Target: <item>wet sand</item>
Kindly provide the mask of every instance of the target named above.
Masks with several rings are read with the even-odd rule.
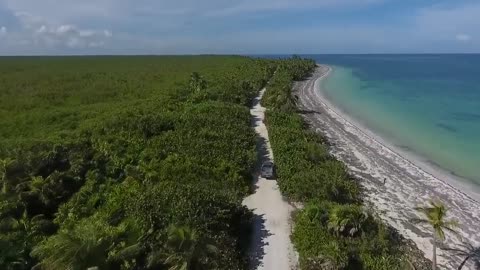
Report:
[[[323,94],[321,90],[321,83],[331,70],[329,66],[319,66],[316,71],[310,78],[295,85],[295,93],[299,98],[299,105],[308,123],[318,132],[322,133],[332,145],[331,153],[339,159],[347,164],[351,173],[360,181],[365,193],[365,200],[374,207],[383,219],[405,237],[414,241],[420,250],[424,252],[427,259],[432,257],[431,229],[427,226],[419,225],[411,223],[412,218],[420,218],[414,207],[425,205],[430,199],[438,199],[445,203],[449,210],[449,216],[457,220],[460,225],[458,229],[462,238],[447,233],[447,240],[442,245],[451,248],[457,247],[461,242],[468,242],[474,245],[480,245],[480,204],[475,194],[466,190],[461,190],[462,185],[450,175],[434,168],[412,155],[404,152],[386,141],[355,121],[332,104]],[[463,259],[441,249],[437,250],[439,269],[456,269]],[[462,269],[474,269],[472,265],[467,265]]]

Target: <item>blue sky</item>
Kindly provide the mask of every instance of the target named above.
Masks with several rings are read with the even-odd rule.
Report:
[[[329,53],[451,53],[480,52],[480,1],[475,0],[236,0],[31,0],[0,0],[0,55],[75,54],[200,54],[211,53],[226,54]]]

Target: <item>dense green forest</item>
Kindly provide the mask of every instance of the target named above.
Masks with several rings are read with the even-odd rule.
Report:
[[[278,182],[282,193],[291,201],[304,203],[304,208],[297,213],[294,219],[294,228],[292,239],[300,257],[300,269],[363,269],[367,270],[398,269],[412,269],[410,263],[416,264],[417,269],[424,269],[425,265],[424,261],[413,258],[409,248],[395,232],[384,224],[362,204],[360,184],[347,173],[345,165],[329,154],[328,143],[318,134],[308,129],[308,125],[299,114],[292,92],[293,81],[305,78],[315,67],[315,62],[294,58],[281,63],[267,87],[267,91],[262,101],[267,110],[266,121],[276,162]]]
[[[245,250],[251,213],[240,202],[248,194],[255,157],[255,135],[250,126],[249,103],[258,90],[263,87],[275,71],[276,62],[239,57],[198,56],[194,57],[63,57],[41,58],[1,58],[0,66],[0,269],[84,269],[95,266],[101,269],[176,269],[185,265],[190,269],[245,269],[247,264]]]
[[[296,57],[286,60],[264,60],[235,56],[177,56],[173,57],[77,57],[1,58],[0,66],[0,269],[62,269],[83,270],[93,266],[102,269],[246,269],[248,265],[247,251],[252,213],[240,204],[242,199],[249,194],[255,160],[255,134],[250,125],[249,104],[262,86],[268,86],[262,103],[268,108],[266,122],[275,156],[280,190],[289,200],[302,203],[305,207],[296,213],[292,239],[299,254],[301,269],[406,269],[405,263],[412,258],[407,247],[397,235],[362,204],[360,185],[349,176],[344,165],[329,154],[327,141],[310,130],[298,113],[296,102],[291,93],[293,81],[305,78],[315,67],[315,62]]]

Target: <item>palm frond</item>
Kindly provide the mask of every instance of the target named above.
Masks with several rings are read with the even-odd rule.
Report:
[[[441,227],[437,227],[436,229],[435,227],[435,233],[438,237],[439,239],[443,241],[444,239],[445,241],[445,234],[442,228]]]
[[[469,254],[469,252],[464,250],[457,249],[453,249],[441,248],[442,250],[449,251],[458,256],[468,256]]]
[[[458,227],[459,225],[458,221],[456,220],[448,220],[443,223],[445,228],[453,229]]]
[[[113,256],[113,259],[119,260],[123,260],[128,258],[132,258],[142,253],[143,251],[143,247],[141,244],[137,243],[132,245],[131,245],[124,248],[118,252]]]
[[[461,239],[461,236],[458,231],[450,227],[443,227],[443,229],[448,231],[460,237]]]

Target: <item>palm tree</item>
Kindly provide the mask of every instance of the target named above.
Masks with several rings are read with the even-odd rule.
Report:
[[[468,243],[466,244],[461,245],[461,248],[457,249],[444,249],[447,250],[452,251],[456,253],[457,255],[465,257],[464,259],[457,269],[461,270],[468,260],[473,260],[477,268],[480,268],[480,246],[475,247]]]
[[[42,269],[60,270],[67,269],[86,269],[90,267],[98,266],[100,269],[104,269],[107,263],[108,252],[113,243],[118,242],[119,235],[124,228],[120,226],[116,228],[109,225],[102,220],[90,218],[91,219],[85,219],[76,225],[73,229],[62,229],[56,234],[48,238],[33,248],[31,255],[39,259],[40,263],[36,266]]]
[[[415,209],[421,213],[427,218],[423,219],[415,219],[412,221],[419,223],[429,224],[433,229],[433,246],[432,269],[435,270],[436,268],[436,248],[437,240],[445,241],[445,231],[449,231],[454,233],[458,233],[454,229],[459,224],[454,220],[447,220],[447,209],[444,204],[440,202],[430,201],[430,205],[423,207],[416,207]]]
[[[30,191],[38,195],[38,197],[43,204],[45,205],[49,205],[51,201],[48,197],[45,189],[46,183],[45,179],[41,176],[33,176],[30,181],[28,185],[30,189]]]
[[[363,234],[363,228],[369,218],[369,214],[364,211],[360,206],[352,206],[348,205],[346,206],[340,205],[332,209],[329,216],[328,224],[328,228],[337,236],[342,235],[355,236],[358,234]]]
[[[168,231],[167,248],[172,253],[162,262],[170,266],[169,270],[196,270],[207,269],[202,260],[206,255],[218,253],[217,248],[203,240],[196,231],[188,227],[181,227],[171,226]],[[149,259],[149,266],[152,266],[154,261],[154,256]]]

